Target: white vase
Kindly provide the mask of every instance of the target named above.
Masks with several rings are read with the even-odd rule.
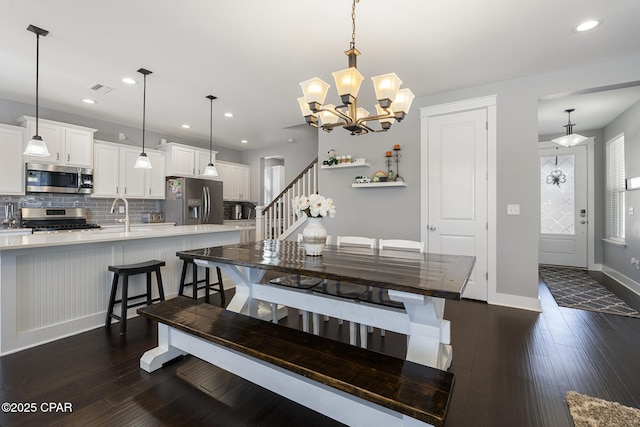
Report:
[[[325,245],[327,236],[327,232],[322,223],[322,217],[308,217],[306,226],[302,232],[302,241],[305,247],[306,255],[311,256],[321,256]]]

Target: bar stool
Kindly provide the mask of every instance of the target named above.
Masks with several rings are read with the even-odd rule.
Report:
[[[127,310],[130,308],[142,305],[151,305],[153,302],[165,300],[160,267],[165,266],[165,261],[152,260],[136,264],[113,266],[109,266],[108,270],[114,273],[105,325],[108,328],[111,324],[111,319],[114,318],[120,321],[120,335],[126,334]],[[146,274],[146,292],[133,296],[128,296],[129,275]],[[151,274],[155,271],[159,297],[152,299],[151,282]],[[120,276],[123,276],[123,284],[121,294],[121,299],[116,300],[117,289]],[[113,313],[114,304],[121,304],[121,312],[120,316]],[[145,298],[145,300],[137,303],[130,304],[129,301],[134,299]]]
[[[192,293],[191,297],[194,299],[198,299],[198,290],[205,289],[205,300],[208,304],[210,300],[210,290],[212,289],[218,291],[221,297],[221,307],[224,307],[226,302],[221,272],[220,268],[216,267],[218,282],[216,283],[210,283],[210,269],[206,267],[205,278],[206,279],[198,280],[197,268],[198,268],[193,259],[180,255],[179,257],[183,262],[181,277],[178,295],[180,296],[184,295],[184,288],[188,286],[192,286]],[[186,278],[188,266],[192,266],[192,282],[186,284]]]

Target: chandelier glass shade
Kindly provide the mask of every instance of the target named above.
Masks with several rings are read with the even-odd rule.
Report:
[[[23,154],[29,156],[46,157],[51,156],[46,145],[39,133],[39,56],[39,40],[40,36],[45,36],[50,32],[30,24],[27,29],[27,30],[33,32],[36,36],[37,43],[36,46],[36,103],[35,126],[35,135],[28,141]]]
[[[151,74],[152,72],[141,67],[138,71],[139,73],[143,74],[144,78],[143,93],[143,116],[142,139],[142,151],[136,160],[133,168],[142,169],[151,169],[152,167],[150,160],[145,152],[145,135],[146,113],[146,79],[147,75]]]
[[[210,162],[205,168],[202,174],[204,176],[218,177],[218,172],[215,166],[212,161],[212,134],[213,112],[213,100],[218,98],[212,95],[209,95],[205,97],[210,100],[210,142],[209,146]]]
[[[344,51],[348,58],[348,68],[332,73],[338,94],[341,100],[341,105],[324,104],[330,85],[321,79],[316,77],[300,83],[304,96],[297,98],[302,114],[309,125],[320,128],[328,132],[334,128],[340,126],[351,132],[352,135],[360,135],[372,132],[383,132],[388,130],[393,123],[402,121],[408,112],[415,96],[408,88],[400,89],[402,82],[395,72],[372,77],[377,102],[375,115],[371,116],[367,110],[358,106],[357,99],[364,77],[357,69],[357,56],[361,54],[355,47],[355,7],[358,0],[353,0],[352,11],[352,39],[349,50]],[[375,121],[379,122],[379,128],[375,129],[369,124]]]
[[[575,124],[571,123],[570,114],[576,109],[568,109],[564,111],[568,114],[568,124],[563,126],[566,128],[566,135],[551,140],[554,142],[565,147],[571,147],[579,144],[589,138],[578,134],[573,133],[573,127]]]

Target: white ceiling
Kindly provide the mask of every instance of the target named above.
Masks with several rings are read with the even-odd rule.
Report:
[[[51,31],[40,43],[40,106],[140,128],[142,120],[142,85],[126,86],[120,80],[123,76],[143,77],[135,71],[142,66],[154,72],[147,78],[147,130],[207,142],[209,135],[209,93],[220,97],[214,104],[214,143],[238,149],[250,149],[285,143],[289,139],[304,139],[309,129],[303,122],[296,100],[301,94],[298,82],[317,76],[333,84],[330,73],[348,66],[343,51],[348,48],[351,36],[351,0],[237,0],[233,1],[171,0],[0,0],[0,97],[33,104],[35,96],[35,36],[26,30],[29,23]],[[524,2],[509,0],[395,0],[361,0],[357,7],[357,48],[362,52],[357,66],[366,79],[361,94],[361,105],[373,112],[371,76],[393,71],[419,96],[612,59],[638,50],[640,2],[636,0],[541,0]],[[577,33],[571,29],[587,18],[602,18],[603,24],[591,32]],[[107,94],[94,94],[89,88],[97,82],[114,88]],[[560,105],[560,116],[550,129],[567,123]],[[89,95],[99,102],[92,106],[79,102]],[[231,120],[221,116],[226,110],[236,114]],[[329,101],[338,101],[331,88]],[[179,127],[184,123],[192,124],[188,131]],[[247,139],[250,143],[241,146],[240,139]],[[578,126],[579,109],[575,106]]]

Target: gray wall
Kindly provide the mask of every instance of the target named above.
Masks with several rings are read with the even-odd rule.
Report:
[[[497,292],[517,296],[538,298],[538,224],[539,220],[537,143],[538,99],[546,95],[568,92],[638,80],[637,71],[640,67],[640,54],[613,61],[499,82],[415,99],[410,117],[387,133],[359,137],[351,136],[341,129],[336,129],[330,135],[320,131],[318,153],[322,160],[328,149],[335,148],[339,153],[363,156],[374,162],[368,174],[383,168],[384,152],[398,142],[403,146],[403,159],[399,170],[409,183],[405,189],[353,189],[350,185],[358,169],[321,171],[320,188],[322,194],[335,198],[337,212],[336,217],[324,222],[330,234],[353,234],[415,238],[419,236],[420,212],[419,206],[420,134],[418,108],[497,94],[497,233]],[[521,216],[507,216],[506,204],[521,205]]]
[[[39,118],[82,126],[97,129],[94,135],[95,139],[116,142],[120,142],[118,138],[120,133],[124,133],[128,137],[122,143],[134,146],[142,146],[142,129],[92,118],[40,107],[39,112]],[[35,117],[35,106],[0,98],[0,123],[12,125],[17,125],[16,119],[23,115]],[[171,142],[176,142],[209,149],[209,140],[187,139],[176,136],[161,134],[146,129],[145,145],[148,149],[159,145],[161,137]],[[218,152],[217,159],[233,162],[240,162],[240,151],[214,145],[213,150]]]
[[[640,258],[640,191],[636,190],[626,193],[626,247],[621,247],[610,244],[604,242],[604,264],[609,267],[635,281],[640,283],[640,270],[630,264],[631,257]],[[621,133],[624,133],[625,141],[625,171],[627,177],[640,176],[640,131],[640,102],[638,102],[604,128],[603,136],[605,142],[612,139]],[[628,209],[633,207],[636,212],[633,216],[628,215]]]
[[[278,156],[284,158],[285,172],[285,183],[291,182],[318,154],[318,141],[315,132],[312,132],[307,139],[302,139],[292,143],[288,143],[276,146],[250,150],[242,152],[240,163],[248,164],[251,168],[250,185],[251,196],[252,200],[261,203],[263,196],[263,176],[261,168],[262,165],[261,158]]]

